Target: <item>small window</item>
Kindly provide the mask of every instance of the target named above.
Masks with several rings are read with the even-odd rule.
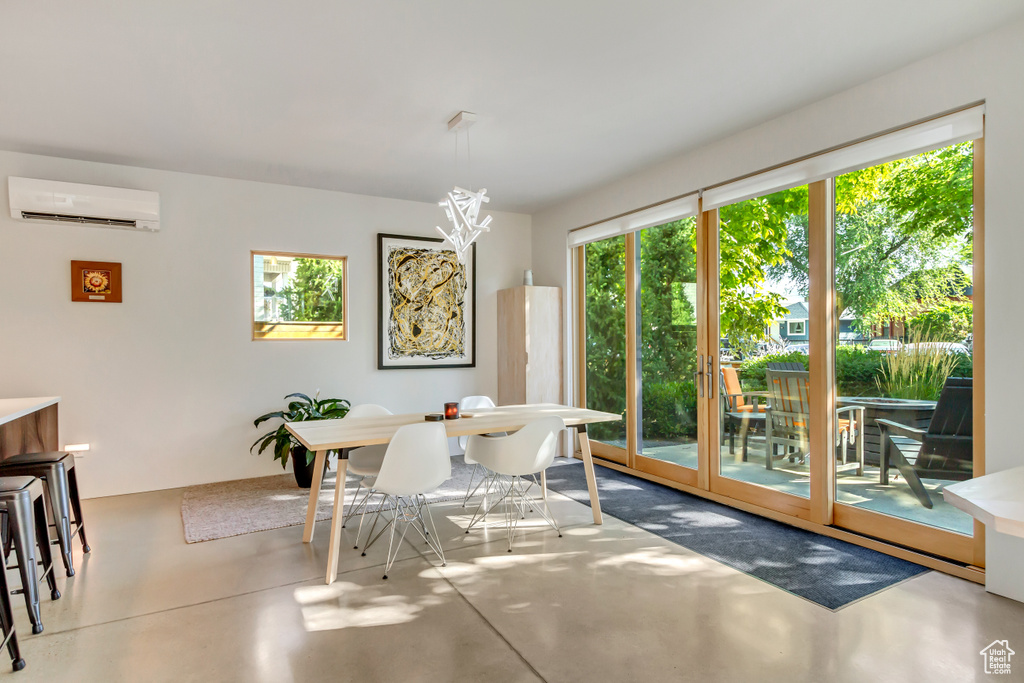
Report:
[[[347,339],[347,259],[343,256],[326,256],[272,252],[252,252],[253,339]]]
[[[787,336],[801,336],[806,334],[806,320],[787,320]]]

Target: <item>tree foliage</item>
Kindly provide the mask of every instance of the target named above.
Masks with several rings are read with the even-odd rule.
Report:
[[[285,309],[288,321],[297,322],[339,322],[343,320],[344,295],[343,287],[344,279],[343,274],[344,262],[337,259],[319,259],[303,258],[298,260],[298,265],[295,273],[281,293],[285,300]]]
[[[970,265],[973,252],[973,143],[968,142],[842,175],[836,178],[835,250],[837,303],[840,310],[853,312],[863,330],[890,320],[903,320],[958,295],[971,282],[961,267]],[[773,276],[790,278],[805,295],[808,287],[807,231],[791,230],[787,239],[785,261],[774,269]]]
[[[970,302],[949,303],[962,297],[971,283],[967,267],[972,259],[973,145],[969,142],[845,174],[835,179],[835,247],[837,303],[841,311],[850,310],[863,330],[889,320],[910,320],[911,327],[927,328],[929,338],[963,339],[970,325]],[[640,278],[639,344],[644,438],[675,438],[696,429],[688,420],[696,401],[692,376],[696,369],[696,255],[695,220],[688,219],[641,231],[639,240]],[[719,209],[719,309],[721,333],[733,347],[748,352],[767,337],[769,325],[786,315],[784,293],[808,294],[808,188],[804,186],[752,199]],[[585,246],[586,302],[587,401],[591,408],[626,414],[626,269],[625,238],[618,237]],[[883,357],[857,349],[838,349],[836,363],[841,392],[851,395],[877,393]],[[625,439],[625,422],[594,425],[595,438],[612,441]],[[958,359],[957,373],[970,376],[970,359]],[[764,374],[763,367],[745,366],[745,379]]]

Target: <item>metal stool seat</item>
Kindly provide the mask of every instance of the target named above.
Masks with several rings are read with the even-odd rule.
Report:
[[[66,452],[42,452],[13,455],[0,462],[0,476],[34,476],[43,480],[48,497],[64,566],[68,577],[72,577],[75,573],[72,556],[72,538],[78,534],[85,553],[91,550],[86,540],[73,454]]]
[[[37,635],[43,631],[39,602],[38,585],[39,578],[37,564],[41,561],[43,574],[51,591],[51,599],[56,600],[60,598],[54,575],[46,517],[43,484],[38,478],[26,476],[0,476],[0,510],[6,513],[6,521],[10,531],[9,541],[13,544],[18,556],[18,567],[22,582],[21,592],[25,595],[26,604],[33,627],[32,632]],[[5,562],[9,551],[5,546]],[[36,551],[38,546],[38,561]]]

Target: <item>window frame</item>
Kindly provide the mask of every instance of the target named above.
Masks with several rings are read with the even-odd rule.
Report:
[[[786,319],[787,326],[786,331],[787,337],[792,336],[807,336],[807,319]],[[801,325],[800,331],[794,331],[791,326],[796,323]]]
[[[252,341],[286,341],[319,340],[349,341],[349,318],[348,255],[334,255],[279,251],[273,250],[251,250],[249,257],[250,272],[249,287],[249,312]],[[255,301],[255,256],[300,259],[332,260],[342,262],[342,285],[343,291],[342,320],[331,322],[293,322],[267,323],[256,320]],[[272,329],[262,331],[261,326],[271,325]]]

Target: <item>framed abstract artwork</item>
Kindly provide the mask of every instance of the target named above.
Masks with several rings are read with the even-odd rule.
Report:
[[[409,369],[475,367],[475,264],[476,244],[472,246],[465,263],[460,262],[454,250],[442,239],[378,234],[378,369]]]
[[[111,302],[118,303],[122,302],[122,290],[121,263],[113,262],[71,261],[71,301],[76,302]]]

